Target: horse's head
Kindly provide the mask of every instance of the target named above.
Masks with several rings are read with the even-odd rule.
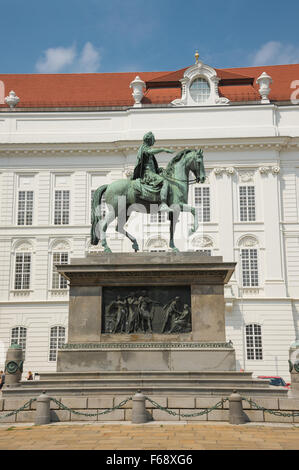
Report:
[[[205,170],[203,160],[203,152],[200,148],[199,150],[195,151],[193,156],[192,163],[190,168],[194,175],[197,183],[204,183],[206,178]]]

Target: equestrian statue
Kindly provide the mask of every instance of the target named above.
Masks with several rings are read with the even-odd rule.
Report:
[[[160,212],[167,212],[170,222],[170,238],[169,247],[174,251],[178,251],[174,243],[174,232],[180,211],[191,212],[194,218],[194,223],[190,234],[196,232],[198,225],[198,214],[195,207],[188,205],[188,197],[189,185],[195,183],[204,183],[206,178],[202,150],[195,150],[185,149],[173,157],[165,169],[159,167],[155,155],[164,152],[172,154],[171,150],[163,148],[154,148],[155,138],[151,131],[143,136],[143,142],[138,151],[136,165],[131,179],[122,179],[100,187],[95,191],[92,202],[92,212],[91,245],[97,245],[100,240],[105,252],[111,252],[106,239],[106,232],[109,224],[117,217],[117,224],[116,230],[129,238],[132,243],[132,247],[135,252],[140,250],[136,239],[123,228],[132,212],[136,211],[150,214],[153,210],[153,205],[158,206]],[[101,203],[104,195],[107,210],[102,218],[101,214]],[[196,178],[190,182],[189,177],[190,170]]]

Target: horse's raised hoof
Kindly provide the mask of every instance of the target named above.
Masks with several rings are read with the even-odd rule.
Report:
[[[166,203],[162,203],[159,209],[160,212],[164,212],[173,213],[173,209],[170,208]]]
[[[133,250],[136,252],[140,251],[139,250],[139,246],[137,242],[134,242],[132,245]]]

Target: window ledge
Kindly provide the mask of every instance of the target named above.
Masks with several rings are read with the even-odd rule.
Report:
[[[241,298],[245,296],[248,297],[253,297],[261,294],[263,290],[261,287],[241,287],[242,288],[239,288]]]
[[[245,224],[243,225],[250,224],[259,224],[261,225],[265,223],[262,221],[256,220],[254,221],[238,221],[233,223],[236,224]]]
[[[16,296],[29,296],[33,291],[34,290],[28,289],[13,289],[9,292],[13,295]]]
[[[60,297],[67,296],[69,293],[69,289],[67,288],[65,289],[50,289],[49,292],[52,297]]]

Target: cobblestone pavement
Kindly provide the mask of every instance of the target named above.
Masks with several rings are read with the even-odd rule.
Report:
[[[129,423],[106,423],[102,424],[76,423],[58,423],[42,426],[34,426],[30,424],[17,425],[1,424],[0,429],[0,450],[56,450],[60,449],[73,450],[173,450],[299,450],[299,427],[288,425],[266,425],[250,424],[242,426],[233,426],[226,423],[197,424],[193,423],[162,423],[156,422],[143,425],[133,425]]]

